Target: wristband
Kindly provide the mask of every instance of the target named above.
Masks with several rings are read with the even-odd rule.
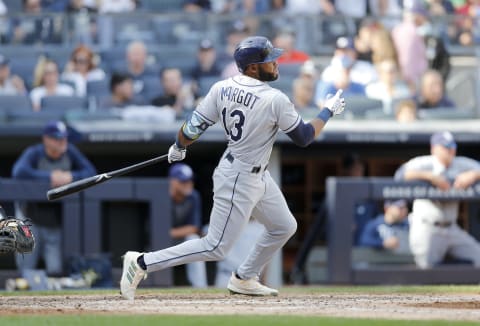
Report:
[[[321,112],[317,115],[317,119],[318,118],[325,122],[325,123],[331,118],[333,114],[329,109],[325,108],[320,111]]]

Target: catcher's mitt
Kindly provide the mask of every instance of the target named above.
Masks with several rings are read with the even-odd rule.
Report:
[[[31,232],[30,225],[19,219],[13,218],[8,218],[0,221],[0,254],[6,254],[18,252],[19,253],[28,253],[32,251],[35,245],[35,241],[33,233]]]

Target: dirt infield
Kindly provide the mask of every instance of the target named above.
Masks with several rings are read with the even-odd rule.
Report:
[[[301,293],[282,293],[279,297],[256,298],[218,293],[207,293],[197,292],[190,294],[172,294],[160,292],[137,295],[135,302],[126,301],[111,293],[105,295],[99,294],[0,296],[0,305],[2,309],[2,315],[33,314],[149,314],[216,315],[240,314],[244,315],[293,315],[372,318],[432,320],[451,320],[480,321],[480,294],[387,294],[323,293],[319,294]]]

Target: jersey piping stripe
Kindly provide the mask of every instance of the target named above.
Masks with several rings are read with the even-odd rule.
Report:
[[[196,109],[195,113],[199,115],[202,118],[208,122],[209,122],[213,125],[215,122],[212,120],[208,118],[204,115],[198,111]]]
[[[265,84],[266,83],[262,83],[257,85],[251,85],[243,84],[239,82],[232,78],[232,81],[238,84],[239,85],[247,87],[255,87],[264,86]]]
[[[283,131],[286,133],[287,133],[292,130],[289,129],[294,129],[294,126],[295,128],[297,124],[298,125],[300,117],[298,114],[297,118],[293,124]]]
[[[221,242],[223,238],[225,231],[226,228],[230,219],[233,208],[233,199],[237,182],[240,175],[240,173],[238,173],[236,177],[232,191],[231,201],[230,199],[231,205],[230,210],[224,227],[222,231],[222,234],[218,242],[213,248],[209,250],[205,250],[191,253],[175,257],[164,260],[149,264],[146,266],[150,266],[181,258],[192,255],[207,252],[212,252],[216,249],[217,249]]]

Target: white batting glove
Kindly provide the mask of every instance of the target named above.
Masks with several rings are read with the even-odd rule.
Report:
[[[186,158],[186,148],[180,148],[174,143],[175,144],[171,145],[168,151],[168,162],[171,163],[176,161],[180,161]]]
[[[343,112],[345,107],[345,100],[342,96],[343,90],[339,89],[333,97],[331,94],[328,94],[325,102],[324,107],[331,111],[333,115],[337,115]]]

